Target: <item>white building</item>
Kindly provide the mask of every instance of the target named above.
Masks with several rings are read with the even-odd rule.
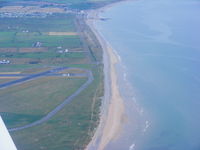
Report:
[[[0,60],[0,64],[9,64],[11,62],[8,60]]]

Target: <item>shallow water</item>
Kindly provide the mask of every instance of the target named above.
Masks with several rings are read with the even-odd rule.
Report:
[[[117,52],[121,58],[123,67],[129,84],[129,90],[123,88],[128,85],[124,80],[118,81],[120,82],[122,94],[128,99],[125,101],[127,108],[127,124],[124,131],[119,139],[109,144],[107,149],[163,150],[200,150],[200,66],[200,12],[200,0],[140,0],[136,1],[120,3],[108,9],[99,15],[110,19],[106,21],[98,21],[96,25],[98,29],[109,42]],[[124,77],[121,73],[121,78]]]

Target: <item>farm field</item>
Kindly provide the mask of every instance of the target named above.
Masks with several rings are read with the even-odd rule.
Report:
[[[0,25],[0,60],[6,60],[10,61],[9,67],[12,71],[12,66],[16,68],[26,66],[26,68],[32,68],[34,64],[35,67],[50,66],[54,65],[57,66],[71,64],[79,64],[90,63],[87,54],[87,50],[83,50],[83,45],[77,32],[74,22],[75,20],[73,15],[65,15],[61,14],[59,15],[53,15],[46,18],[0,18],[0,21],[5,23]],[[74,49],[81,49],[82,53],[74,51]],[[0,68],[4,66],[1,65]]]
[[[33,4],[38,4],[42,5],[41,4],[45,5],[50,4],[60,4],[62,7],[62,5],[66,5],[70,8],[73,9],[77,9],[82,10],[101,7],[105,5],[113,2],[117,1],[119,0],[58,0],[60,1],[54,0],[42,0],[44,1],[37,0],[33,2],[34,1],[24,0],[10,0],[4,1],[6,0],[0,0],[0,2],[5,3],[14,4],[12,3],[17,4],[15,3],[20,4],[28,5]],[[60,9],[59,11],[61,11]]]
[[[87,70],[91,71],[93,79],[90,84],[83,89],[70,103],[66,105],[48,120],[37,125],[20,130],[10,132],[18,150],[31,150],[42,149],[51,150],[55,149],[59,150],[70,149],[83,149],[90,140],[98,123],[99,117],[99,108],[101,104],[101,98],[103,95],[103,68],[101,63],[102,59],[102,55],[101,48],[95,37],[84,23],[82,19],[72,14],[55,14],[42,18],[0,18],[0,33],[0,85],[6,83],[57,68],[62,67],[68,67],[69,69],[60,71],[54,76],[45,76],[0,89],[0,114],[5,122],[7,127],[11,129],[28,125],[37,121],[44,117],[77,91],[89,80],[89,76],[74,76],[67,77],[71,75],[86,74]],[[80,1],[72,2],[78,6]]]

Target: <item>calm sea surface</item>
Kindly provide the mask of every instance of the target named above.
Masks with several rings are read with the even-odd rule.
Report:
[[[103,21],[98,21],[96,25],[98,29],[104,37],[113,47],[121,58],[125,73],[124,75],[132,87],[129,91],[133,98],[125,101],[127,112],[127,125],[124,130],[125,130],[116,142],[111,143],[106,149],[121,150],[200,150],[200,0],[136,0],[136,1],[120,3],[100,14],[101,17],[109,18],[109,20]],[[131,100],[139,106],[131,107]],[[122,93],[125,84],[122,83]]]

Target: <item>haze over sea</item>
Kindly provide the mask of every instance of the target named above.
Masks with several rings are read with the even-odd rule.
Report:
[[[133,113],[135,108],[127,106],[128,125],[125,130],[126,130],[116,143],[119,145],[110,143],[107,149],[114,149],[159,150],[200,150],[200,0],[138,0],[135,1],[120,3],[108,9],[104,12],[100,13],[100,16],[111,19],[104,21],[98,21],[96,25],[98,29],[104,37],[113,47],[121,58],[122,64],[126,67],[127,79],[132,87],[131,91],[137,104],[141,107],[139,113]],[[141,117],[148,118],[148,122],[136,118]],[[126,101],[125,99],[125,103],[130,103]]]

